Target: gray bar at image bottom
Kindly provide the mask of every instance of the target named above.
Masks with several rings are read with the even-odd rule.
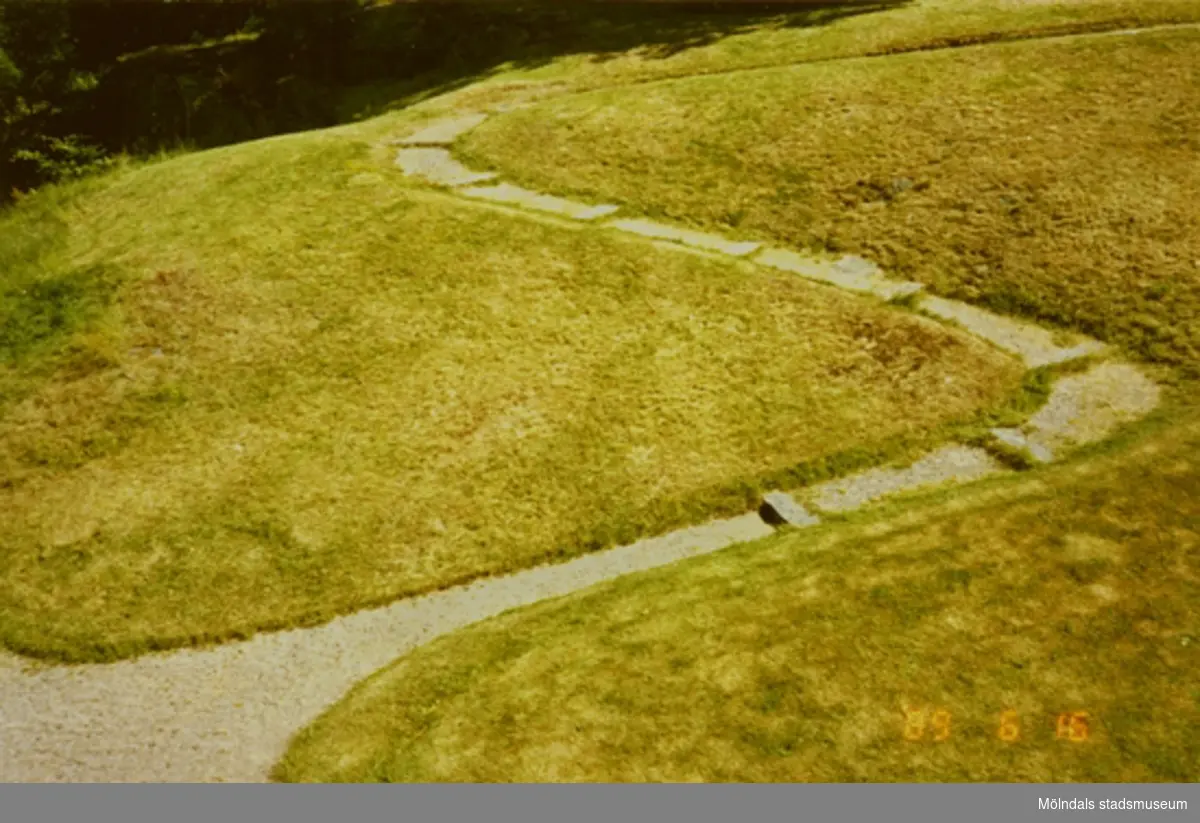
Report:
[[[1200,789],[1194,784],[954,784],[624,785],[544,785],[444,785],[360,786],[198,785],[6,786],[0,819],[23,823],[57,823],[119,821],[123,823],[212,821],[369,822],[470,823],[584,823],[621,821],[667,823],[750,823],[784,821],[818,821],[822,823],[1017,823],[1058,819],[1097,821],[1195,821],[1200,804]]]

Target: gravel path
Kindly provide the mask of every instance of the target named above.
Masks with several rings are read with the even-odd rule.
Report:
[[[340,618],[322,626],[268,634],[214,648],[188,649],[105,665],[43,667],[0,652],[0,781],[256,781],[265,779],[291,738],[359,681],[430,639],[507,610],[576,591],[603,581],[773,534],[773,529],[756,512],[552,565],[485,580]],[[1044,451],[1048,460],[1058,449],[1106,437],[1118,425],[1149,412],[1159,401],[1159,388],[1132,365],[1103,362],[1084,373],[1059,380],[1047,405],[1021,429],[1003,433]],[[1002,470],[985,451],[950,444],[905,469],[876,469],[799,492],[795,496],[818,510],[845,511],[902,491],[949,482],[966,482]],[[501,184],[488,188],[460,189],[497,176],[466,169],[444,147],[400,148],[395,162],[406,173],[470,196],[588,220],[608,214],[614,206],[590,206]],[[951,301],[926,297],[921,307],[1024,358],[1030,367],[1077,358],[1103,349],[1095,340],[1061,348],[1050,332]],[[754,262],[885,299],[917,292],[920,285],[888,280],[871,262],[856,258],[820,260],[773,248],[760,254]],[[753,253],[760,246],[641,220],[612,220],[599,225],[737,258]],[[447,144],[485,119],[474,113],[436,122],[401,142],[406,145]],[[801,527],[820,522],[798,499],[778,491],[769,495],[762,511],[777,520]]]
[[[340,698],[351,686],[415,647],[458,628],[520,606],[567,594],[609,579],[768,536],[774,531],[755,514],[719,521],[555,565],[539,567],[505,577],[489,579],[340,618],[320,627],[259,635],[250,640],[206,649],[190,649],[111,664],[67,667],[31,665],[8,655],[0,655],[0,781],[9,782],[174,782],[263,781],[282,754],[290,737]]]
[[[1003,472],[1004,468],[987,452],[982,449],[958,445],[950,445],[932,452],[905,469],[879,468],[815,486],[802,495],[802,500],[819,512],[847,512],[884,498],[908,491],[927,488],[949,483],[965,483]]]
[[[1057,381],[1048,402],[1019,430],[1031,450],[1044,461],[1052,459],[1072,447],[1097,442],[1106,438],[1120,425],[1143,417],[1157,407],[1161,397],[1161,388],[1132,365],[1116,362],[1101,363],[1082,373],[1064,377]]]

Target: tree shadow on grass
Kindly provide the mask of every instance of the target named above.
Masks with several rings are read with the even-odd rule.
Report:
[[[401,28],[407,30],[410,39],[424,39],[427,45],[418,58],[421,62],[443,58],[489,62],[500,58],[520,68],[536,67],[566,54],[592,53],[597,61],[636,49],[651,57],[667,57],[763,26],[806,28],[826,25],[841,19],[907,5],[912,0],[793,0],[789,2],[692,2],[661,0],[654,2],[607,1],[575,2],[495,0],[491,2],[445,2],[403,3],[375,7],[364,12],[365,30],[402,42]]]
[[[149,153],[183,144],[207,148],[288,132],[327,127],[375,115],[462,88],[508,69],[534,69],[569,55],[601,62],[632,51],[650,59],[663,59],[759,28],[810,28],[905,5],[912,0],[794,0],[790,2],[708,2],[592,0],[588,2],[497,0],[465,2],[398,2],[355,10],[340,0],[313,0],[301,4],[310,21],[279,38],[268,31],[259,37],[215,43],[205,47],[166,45],[120,60],[74,110],[70,130],[89,135],[110,151]]]
[[[592,31],[599,35],[591,44],[597,47],[592,59],[598,63],[636,49],[642,57],[653,59],[668,58],[690,49],[708,46],[724,38],[762,28],[814,28],[846,18],[883,11],[907,4],[912,0],[799,0],[785,3],[737,2],[713,3],[628,3],[608,4],[612,10],[591,22]]]
[[[485,2],[451,2],[396,3],[367,10],[354,57],[347,63],[346,85],[356,88],[342,114],[357,119],[406,106],[423,99],[453,91],[487,78],[504,69],[527,70],[539,68],[566,56],[587,56],[591,62],[605,62],[630,52],[650,60],[670,58],[688,50],[708,46],[725,38],[764,28],[816,28],[847,18],[905,6],[913,0],[794,0],[790,2],[688,2],[683,0],[560,2],[516,2],[512,0]],[[391,83],[380,81],[399,65],[405,68]]]

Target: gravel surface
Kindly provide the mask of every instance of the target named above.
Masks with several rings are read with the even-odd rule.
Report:
[[[1063,377],[1056,382],[1046,405],[1030,418],[1022,430],[1030,443],[1059,457],[1065,448],[1097,442],[1111,435],[1118,426],[1142,418],[1157,407],[1161,399],[1161,388],[1134,365],[1106,361],[1082,373]]]
[[[952,482],[965,483],[1005,471],[1002,467],[986,450],[958,445],[950,445],[932,452],[909,467],[901,469],[883,468],[872,469],[859,474],[817,485],[804,493],[804,499],[815,509],[830,512],[846,512],[891,495]]]
[[[576,591],[603,581],[773,534],[773,529],[753,513],[513,575],[489,579],[340,618],[320,627],[260,635],[248,641],[204,649],[190,649],[106,665],[38,666],[0,653],[0,782],[166,782],[263,781],[291,737],[339,699],[350,687],[411,649],[438,636],[510,609]]]

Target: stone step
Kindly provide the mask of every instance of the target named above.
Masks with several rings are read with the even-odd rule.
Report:
[[[919,302],[920,309],[941,318],[957,322],[973,334],[990,342],[1004,350],[1021,357],[1031,369],[1061,363],[1103,352],[1106,347],[1098,341],[1086,339],[1071,347],[1057,346],[1052,332],[1039,326],[1005,317],[964,303],[933,296],[926,296]]]
[[[716,235],[698,232],[642,219],[622,219],[612,221],[604,225],[620,230],[656,239],[669,240],[693,247],[735,256],[742,256],[750,254],[760,247],[760,243],[731,241]]]
[[[531,191],[506,183],[502,183],[494,186],[466,188],[461,190],[461,194],[474,198],[515,205],[581,220],[591,220],[611,214],[619,208],[613,205],[590,205]]]
[[[449,145],[462,135],[472,130],[481,124],[487,119],[488,115],[480,113],[471,113],[458,116],[437,120],[416,133],[394,142],[398,145],[414,146],[427,145]]]
[[[768,523],[801,527],[811,526],[819,523],[820,519],[811,513],[790,495],[780,491],[774,491],[765,495],[759,513],[763,520]]]
[[[868,261],[857,257],[848,257],[835,261],[822,260],[783,249],[765,249],[754,259],[756,263],[797,274],[805,278],[861,293],[871,294],[886,300],[890,300],[919,292],[922,288],[921,284],[887,279],[878,268]]]
[[[396,163],[406,175],[418,177],[436,185],[452,186],[462,186],[492,180],[497,176],[493,173],[475,172],[467,168],[454,159],[448,150],[437,148],[411,148],[400,150],[397,155]]]

